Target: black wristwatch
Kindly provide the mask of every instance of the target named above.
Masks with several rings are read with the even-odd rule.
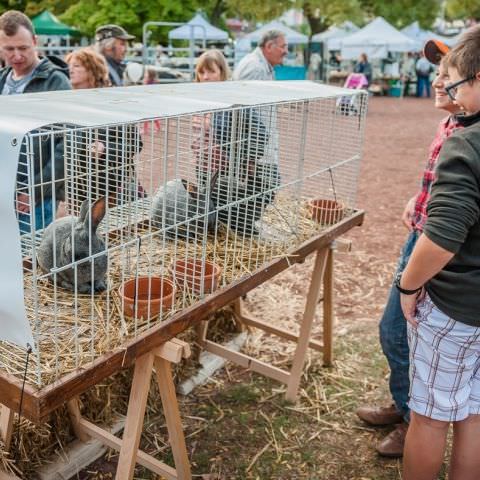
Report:
[[[400,293],[407,295],[413,295],[417,293],[421,290],[422,290],[423,286],[417,288],[412,290],[405,289],[400,286],[402,272],[398,272],[395,277],[394,285]]]

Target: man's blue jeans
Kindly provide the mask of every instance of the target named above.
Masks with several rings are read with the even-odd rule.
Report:
[[[430,98],[430,80],[428,76],[418,76],[417,79],[417,97],[421,97],[423,96],[423,92],[425,89],[426,93],[426,97]]]
[[[380,324],[380,341],[383,352],[387,358],[390,369],[390,373],[389,388],[394,402],[397,408],[402,414],[407,422],[409,421],[409,409],[407,405],[408,400],[410,383],[409,378],[409,350],[408,346],[406,321],[401,308],[399,291],[392,285]],[[396,272],[403,271],[407,264],[410,256],[413,250],[419,235],[417,232],[412,232],[408,237],[403,247],[398,263]]]
[[[53,202],[51,198],[43,200],[44,202],[36,205],[34,211],[35,231],[39,230],[47,227],[55,218],[56,208],[54,212],[53,206]],[[32,214],[28,214],[18,213],[18,220],[21,234],[30,233],[32,229],[30,224],[31,220]]]

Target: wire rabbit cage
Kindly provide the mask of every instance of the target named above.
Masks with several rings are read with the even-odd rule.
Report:
[[[356,198],[367,103],[365,92],[340,89],[307,82],[225,82],[213,84],[190,84],[26,95],[3,100],[0,122],[4,125],[0,143],[17,167],[9,173],[14,187],[5,216],[9,216],[7,235],[24,268],[7,274],[20,278],[29,342],[33,350],[26,373],[25,414],[37,420],[61,401],[120,369],[141,353],[180,332],[202,317],[268,279],[278,263],[283,268],[304,258],[313,249],[361,223]],[[0,341],[0,385],[9,386],[10,394],[0,394],[0,401],[14,408],[18,403],[17,390],[25,369],[25,342]],[[355,95],[356,113],[347,115],[338,107],[338,99]],[[9,127],[13,117],[21,119],[13,131]]]

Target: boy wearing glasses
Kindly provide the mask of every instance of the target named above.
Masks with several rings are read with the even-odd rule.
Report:
[[[389,406],[362,406],[357,411],[357,415],[367,423],[374,426],[396,424],[395,429],[388,434],[376,447],[378,454],[388,457],[402,457],[410,413],[408,406],[409,388],[409,353],[406,323],[400,304],[400,292],[392,285],[380,324],[380,342],[390,368],[390,378],[389,385],[392,398],[394,403]],[[449,49],[444,43],[436,40],[430,40],[425,45],[424,54],[430,63],[438,66],[438,70],[432,84],[435,96],[435,107],[448,112],[448,116],[441,121],[429,150],[428,160],[424,170],[420,190],[407,203],[402,216],[402,221],[409,232],[397,265],[397,273],[404,269],[427,219],[427,207],[432,184],[435,178],[435,169],[441,148],[447,138],[458,128],[462,126],[462,117],[455,116],[461,109],[450,99],[445,91],[445,87],[449,81],[447,68],[443,60]]]
[[[428,219],[403,274],[397,278],[396,284],[401,294],[402,310],[408,322],[411,372],[410,404],[411,418],[404,451],[404,480],[430,480],[436,479],[443,461],[449,424],[453,422],[453,443],[449,480],[472,480],[480,478],[480,321],[480,122],[480,27],[474,27],[463,35],[456,46],[446,57],[450,83],[445,90],[454,101],[467,112],[468,127],[457,132],[445,142],[441,152],[428,209]]]

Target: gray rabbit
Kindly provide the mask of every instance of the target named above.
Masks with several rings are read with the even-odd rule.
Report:
[[[82,203],[79,217],[69,216],[61,218],[50,224],[45,230],[37,252],[37,260],[41,268],[45,273],[49,273],[52,268],[60,268],[71,264],[103,251],[104,255],[99,256],[94,259],[94,268],[92,269],[91,261],[85,261],[77,265],[76,274],[74,266],[57,273],[58,285],[74,292],[76,284],[78,293],[91,293],[92,289],[97,292],[106,290],[105,279],[108,262],[107,254],[104,242],[96,232],[98,226],[105,214],[106,200],[103,196],[91,205],[91,211],[89,215],[89,205],[87,199]],[[54,250],[56,258],[54,262]]]
[[[153,198],[152,207],[152,223],[156,228],[166,229],[167,235],[186,239],[196,239],[205,232],[205,226],[208,232],[215,228],[216,220],[215,206],[211,199],[211,194],[217,184],[218,171],[212,175],[209,187],[204,185],[200,187],[183,179],[177,179],[169,181],[163,186],[158,189]]]

